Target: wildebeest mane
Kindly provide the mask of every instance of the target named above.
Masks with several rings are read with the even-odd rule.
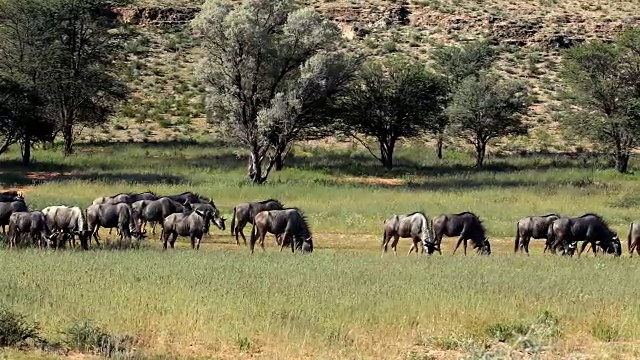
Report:
[[[479,217],[477,215],[473,213],[468,211],[466,211],[459,213],[453,215],[455,216],[460,216],[468,214],[472,215],[477,218]]]
[[[553,213],[548,213],[550,214],[543,215],[539,217],[545,217],[556,216],[561,217],[561,215]]]
[[[426,214],[422,211],[415,211],[415,212],[407,214],[406,216],[412,216],[418,214],[419,214],[425,217],[426,218],[427,218]]]
[[[609,227],[608,223],[599,215],[594,213],[587,213],[583,215],[578,218],[583,218],[588,216],[592,216],[596,218],[600,221],[606,226]]]
[[[281,205],[281,206],[284,205],[277,200],[272,198],[269,199],[261,201],[257,201],[259,202],[257,203],[264,204],[271,202],[275,202]]]

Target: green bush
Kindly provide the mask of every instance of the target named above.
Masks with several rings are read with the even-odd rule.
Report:
[[[39,330],[38,325],[27,321],[23,315],[15,312],[8,308],[0,306],[0,347],[13,347],[22,346],[28,339],[38,342],[42,341],[38,334]]]

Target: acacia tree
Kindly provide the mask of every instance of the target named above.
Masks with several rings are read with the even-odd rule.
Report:
[[[454,123],[454,130],[457,135],[474,146],[476,153],[476,167],[482,167],[485,159],[486,150],[491,140],[508,135],[523,135],[527,133],[528,128],[522,121],[522,117],[528,110],[527,92],[525,87],[517,82],[505,81],[500,81],[496,75],[488,74],[481,74],[468,77],[460,83],[450,105],[446,111]]]
[[[565,56],[562,77],[569,88],[565,94],[567,102],[571,107],[565,121],[575,132],[593,141],[600,146],[611,151],[617,170],[622,173],[627,172],[629,160],[632,150],[638,146],[640,137],[640,29],[635,29],[624,34],[615,42],[610,44],[599,42],[582,45],[569,50]]]
[[[78,126],[101,124],[108,119],[116,102],[126,96],[126,88],[111,73],[114,57],[120,53],[122,43],[111,31],[117,25],[109,15],[110,2],[99,0],[5,0],[0,3],[0,67],[4,72],[29,82],[29,86],[38,91],[45,104],[43,116],[54,122],[63,136],[65,155],[73,152],[74,132]]]
[[[447,103],[451,102],[454,92],[463,80],[469,76],[476,75],[481,71],[490,68],[496,57],[496,53],[493,47],[487,41],[476,41],[459,46],[457,45],[450,45],[437,47],[431,54],[434,64],[434,69],[439,73],[443,75],[448,89]],[[442,160],[442,150],[446,128],[449,124],[450,120],[448,116],[441,116],[435,121],[432,133],[436,136],[437,142],[437,157]]]
[[[348,94],[343,98],[338,111],[344,132],[358,141],[389,170],[393,167],[393,154],[398,140],[417,136],[433,128],[442,115],[447,88],[440,77],[426,70],[423,65],[405,60],[396,60],[383,63],[375,62],[362,67],[356,79],[351,85]],[[361,135],[371,136],[377,140],[379,148],[379,155],[362,139]]]
[[[202,34],[204,57],[198,73],[208,88],[207,103],[210,123],[217,125],[228,135],[246,147],[249,153],[248,174],[253,183],[264,183],[274,165],[282,159],[294,141],[315,136],[322,136],[328,118],[324,109],[343,89],[352,71],[352,61],[336,50],[340,39],[340,32],[336,25],[323,18],[312,8],[298,8],[294,0],[257,0],[245,1],[239,4],[228,0],[210,0],[206,4],[193,22],[194,28]]]

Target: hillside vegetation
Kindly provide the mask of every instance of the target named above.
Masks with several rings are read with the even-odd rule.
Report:
[[[392,56],[401,53],[428,61],[428,52],[434,45],[459,43],[481,38],[490,40],[503,51],[495,67],[503,76],[523,81],[530,87],[533,104],[527,119],[533,126],[529,137],[520,137],[503,141],[496,151],[528,150],[541,151],[560,151],[589,146],[566,134],[557,122],[558,95],[562,87],[557,74],[563,49],[593,39],[610,39],[627,27],[640,24],[640,4],[632,1],[508,1],[495,2],[458,0],[448,1],[431,0],[406,3],[399,1],[309,1],[305,2],[338,23],[343,31],[345,46],[374,57]],[[194,70],[200,58],[199,40],[192,32],[188,22],[199,10],[199,1],[163,1],[145,0],[117,10],[122,21],[131,25],[131,31],[136,31],[141,35],[127,46],[135,53],[122,65],[121,76],[134,88],[134,94],[103,131],[84,131],[85,140],[130,140],[139,141],[197,139],[210,139],[216,132],[205,122],[204,88],[194,76]]]

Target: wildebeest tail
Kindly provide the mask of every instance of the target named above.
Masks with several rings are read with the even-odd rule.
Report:
[[[516,232],[514,246],[514,252],[517,252],[519,247],[520,236],[519,225],[519,221],[516,225]]]
[[[257,235],[256,225],[256,221],[253,221],[250,237],[250,246],[253,246],[255,243]]]
[[[546,252],[548,248],[553,254],[556,251],[552,248],[554,244],[555,240],[555,238],[554,223],[551,223],[548,228],[547,234],[547,238],[544,251],[545,252]]]
[[[234,234],[236,219],[236,207],[234,207],[233,214],[231,222],[231,224],[230,229],[232,237]]]
[[[631,243],[633,228],[634,223],[632,222],[631,221],[629,232],[627,237],[628,249],[631,254]]]

